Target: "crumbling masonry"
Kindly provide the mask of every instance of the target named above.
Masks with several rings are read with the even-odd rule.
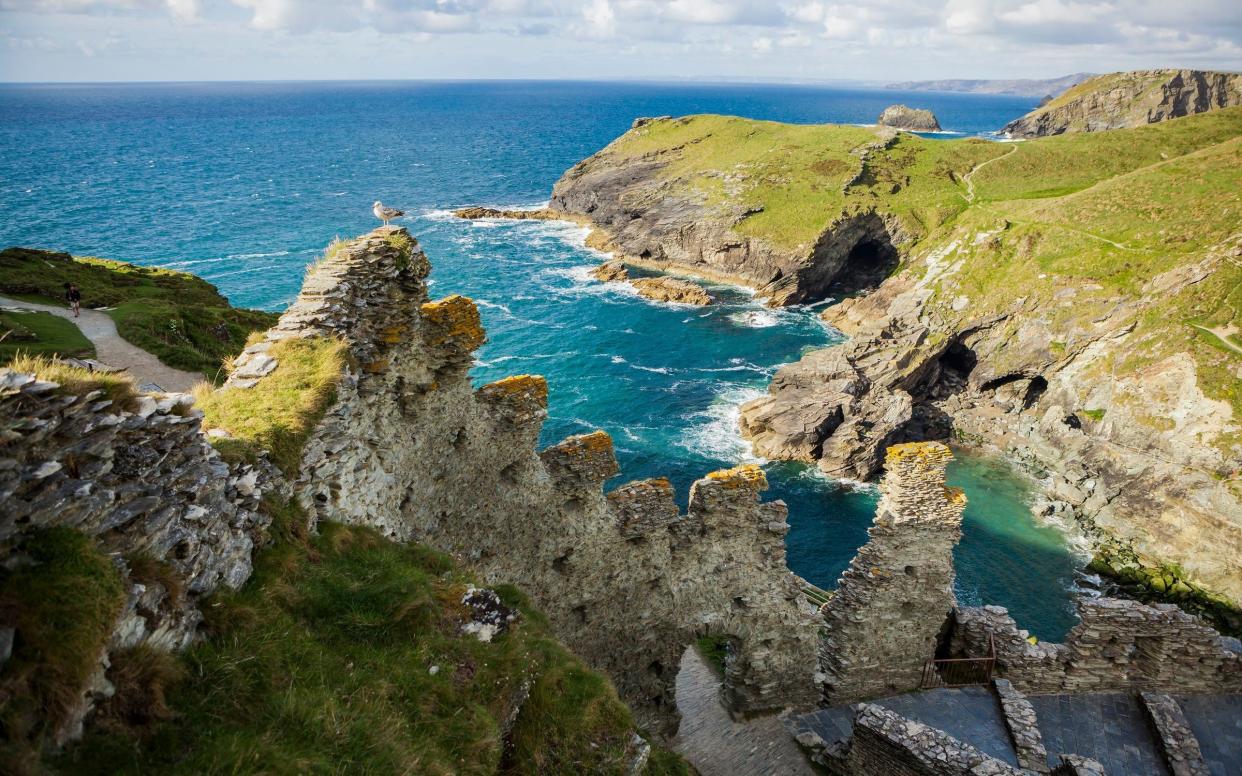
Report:
[[[712,473],[692,485],[687,514],[679,514],[670,482],[662,479],[625,483],[606,495],[601,485],[619,472],[610,437],[601,431],[574,437],[535,453],[546,409],[547,385],[540,376],[518,375],[472,390],[468,374],[475,350],[486,339],[475,304],[460,295],[430,302],[424,281],[430,264],[402,228],[381,228],[340,250],[308,274],[302,293],[265,338],[240,356],[225,390],[262,390],[253,376],[276,368],[267,350],[272,342],[291,337],[337,336],[347,341],[355,368],[343,377],[335,403],[307,443],[294,491],[314,518],[371,525],[397,540],[417,540],[466,559],[486,580],[516,583],[533,596],[564,642],[593,666],[607,672],[645,725],[671,730],[676,717],[672,691],[681,653],[698,635],[713,634],[729,639],[724,694],[730,709],[742,714],[815,704],[817,621],[785,559],[786,509],[781,502],[761,503],[764,473],[753,465]]]
[[[932,442],[895,445],[887,450],[881,498],[867,544],[862,547],[840,579],[835,595],[823,609],[827,630],[820,652],[825,678],[824,697],[831,704],[866,699],[918,688],[924,663],[936,652],[937,641],[955,605],[952,551],[961,536],[961,518],[967,500],[961,490],[945,487],[945,466],[953,457],[945,444]]]

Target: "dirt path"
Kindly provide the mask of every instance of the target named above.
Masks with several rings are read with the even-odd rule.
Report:
[[[963,178],[963,182],[966,184],[967,190],[965,198],[968,203],[973,203],[975,196],[973,180],[974,174],[987,165],[1004,158],[1015,152],[1018,148],[1018,144],[1013,144],[1009,150],[1005,153],[996,157],[984,161],[974,166]]]
[[[114,322],[107,314],[93,310],[81,309],[81,317],[75,318],[69,309],[48,305],[22,301],[0,296],[0,306],[46,312],[62,317],[76,324],[85,336],[95,347],[97,360],[109,366],[126,369],[141,386],[153,385],[164,391],[175,392],[187,392],[196,384],[206,379],[202,374],[180,370],[163,364],[153,355],[125,341],[118,333]]]
[[[1211,328],[1195,324],[1190,324],[1195,328],[1215,336],[1223,345],[1242,355],[1242,347],[1234,343],[1229,337],[1240,332],[1239,328],[1233,325],[1222,327]]]

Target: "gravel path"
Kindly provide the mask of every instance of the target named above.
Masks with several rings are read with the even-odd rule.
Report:
[[[167,392],[187,392],[196,384],[206,379],[202,374],[180,370],[161,363],[154,355],[133,345],[121,338],[112,319],[105,313],[83,308],[80,317],[75,318],[70,309],[54,306],[22,301],[0,296],[0,307],[47,312],[69,320],[77,325],[84,335],[95,347],[97,360],[109,366],[126,369],[140,385],[153,384]]]

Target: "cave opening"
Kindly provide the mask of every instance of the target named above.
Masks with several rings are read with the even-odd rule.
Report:
[[[899,264],[899,255],[885,235],[885,239],[869,238],[857,243],[850,249],[840,270],[832,280],[828,287],[828,294],[837,297],[846,297],[858,295],[872,290],[893,272]]]

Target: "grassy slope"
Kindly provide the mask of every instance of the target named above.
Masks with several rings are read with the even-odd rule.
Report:
[[[276,314],[232,308],[211,284],[190,274],[95,258],[72,258],[64,254],[12,247],[0,252],[0,294],[47,304],[64,304],[64,282],[74,282],[81,288],[85,307],[110,307],[120,335],[131,343],[148,351],[170,366],[216,376],[224,360],[240,351],[249,333],[271,327]]]
[[[277,513],[276,544],[260,553],[253,578],[241,591],[216,595],[207,606],[207,639],[179,657],[142,648],[114,653],[109,676],[118,694],[98,708],[86,739],[40,764],[39,750],[93,669],[125,597],[120,575],[108,556],[84,536],[64,527],[40,531],[25,545],[35,564],[0,573],[0,608],[17,629],[16,649],[0,675],[3,704],[0,764],[6,772],[219,774],[224,773],[525,774],[622,773],[632,753],[633,719],[606,678],[588,669],[554,640],[544,618],[514,589],[501,586],[499,593],[522,614],[509,631],[486,643],[459,630],[469,612],[460,602],[470,581],[448,558],[419,546],[395,544],[369,529],[329,524],[312,540],[295,529],[305,518],[289,507],[270,507]],[[686,774],[686,767],[674,754],[656,750],[646,774]],[[502,737],[502,724],[517,711],[509,737]]]
[[[56,354],[64,356],[91,357],[95,356],[95,349],[73,322],[45,312],[0,312],[0,365],[6,364],[20,353],[37,354]]]
[[[933,301],[945,321],[962,317],[950,309],[951,296],[964,293],[971,301],[968,316],[1008,308],[1021,295],[1062,333],[1058,348],[1073,346],[1074,331],[1089,329],[1090,319],[1142,294],[1143,285],[1161,272],[1198,261],[1219,247],[1242,220],[1238,193],[1242,186],[1242,107],[1125,130],[1064,135],[1012,145],[972,140],[928,140],[904,133],[889,149],[871,152],[865,176],[843,193],[842,187],[860,168],[855,150],[877,139],[871,130],[856,127],[787,125],[716,116],[697,116],[648,124],[619,138],[602,153],[618,158],[655,158],[667,163],[660,173],[673,190],[690,189],[725,207],[763,208],[740,223],[736,231],[788,247],[809,245],[840,215],[869,208],[897,217],[908,237],[907,256],[917,257],[964,234],[994,233],[996,238],[963,245],[964,263],[952,278],[959,288]],[[1139,320],[1135,346],[1117,356],[1116,374],[1131,373],[1167,354],[1185,350],[1194,357],[1205,393],[1232,403],[1236,417],[1242,417],[1242,392],[1235,374],[1240,356],[1194,324],[1216,327],[1242,325],[1239,265],[1226,260],[1212,276],[1171,298],[1157,300]],[[968,203],[964,176],[985,161],[972,178],[975,198]],[[1072,292],[1072,303],[1057,301]]]

